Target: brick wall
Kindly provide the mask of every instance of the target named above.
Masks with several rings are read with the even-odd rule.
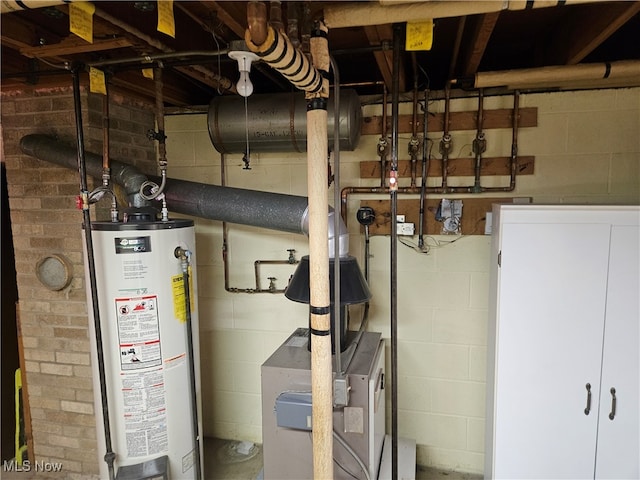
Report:
[[[20,153],[19,141],[24,135],[35,133],[53,134],[74,147],[77,143],[72,88],[2,92],[2,132],[3,160],[6,164],[19,298],[19,311],[24,350],[27,383],[31,410],[34,450],[32,460],[62,463],[63,470],[58,478],[85,478],[97,475],[99,458],[105,452],[97,452],[92,371],[81,236],[82,214],[75,206],[75,199],[79,192],[78,172],[41,161]],[[155,146],[146,137],[147,130],[155,128],[153,106],[114,94],[110,98],[110,157],[137,166],[142,172],[155,173]],[[36,262],[50,254],[65,255],[73,265],[73,280],[68,287],[60,291],[50,291],[40,283],[35,274]],[[103,97],[81,90],[85,145],[87,152],[102,153]],[[96,213],[101,220],[109,205],[105,199],[106,207]]]

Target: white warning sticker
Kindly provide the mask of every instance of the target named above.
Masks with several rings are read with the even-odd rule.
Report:
[[[156,294],[137,297],[121,298],[115,298],[116,307],[119,343],[119,354],[121,370],[135,370],[162,365],[157,298]]]
[[[121,388],[124,411],[124,422],[127,450],[128,457],[141,457],[149,455],[165,453],[168,449],[167,417],[166,408],[166,394],[163,367],[143,372],[121,372]]]

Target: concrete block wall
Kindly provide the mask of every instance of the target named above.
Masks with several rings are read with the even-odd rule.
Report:
[[[426,255],[398,246],[399,435],[416,439],[419,464],[478,473],[483,470],[489,261],[490,237],[478,235],[459,238],[432,234],[427,240],[432,249]],[[534,175],[518,177],[516,191],[503,196],[531,197],[535,203],[640,204],[640,88],[521,95],[521,107],[538,107],[538,126],[519,130],[519,154],[536,156]],[[308,307],[288,301],[281,295],[229,293],[224,288],[220,222],[196,220],[203,377],[204,428],[206,435],[261,442],[260,366],[296,327],[306,326]],[[205,115],[180,115],[167,117],[168,151],[171,177],[220,182],[220,157],[209,140]],[[244,170],[240,154],[226,156],[226,183],[231,186],[306,196],[306,159],[304,154],[251,154],[252,170]],[[258,259],[285,259],[289,248],[295,248],[297,257],[308,253],[306,237],[229,224],[229,266],[231,287],[253,287],[253,262]],[[389,237],[371,239],[371,287],[373,291],[369,328],[389,339]],[[341,152],[341,186],[376,186],[379,179],[359,179],[359,161],[377,159],[376,150],[379,135],[363,136],[356,152]],[[348,208],[351,252],[363,266],[363,239],[354,215],[363,200],[381,196],[349,196]],[[509,156],[511,146],[511,129],[487,130],[487,156]],[[471,145],[475,132],[453,132],[454,156],[471,156]],[[512,108],[512,96],[485,98],[485,109]],[[477,99],[453,100],[451,111],[476,110]],[[263,285],[271,272],[282,285],[290,273],[264,271]],[[406,159],[407,135],[400,135],[399,159]],[[380,105],[365,106],[364,115],[380,115]],[[428,137],[434,141],[433,155],[439,157],[437,146],[441,134],[435,132]],[[442,101],[432,102],[430,111],[443,112]],[[401,104],[400,113],[411,113],[411,104]]]
[[[61,167],[26,156],[20,151],[19,142],[24,135],[38,133],[55,135],[71,146],[76,146],[76,135],[73,96],[70,88],[56,89],[28,89],[19,93],[2,93],[2,161],[6,164],[19,298],[19,311],[26,370],[24,374],[28,387],[35,457],[40,462],[61,463],[62,469],[57,478],[85,479],[97,475],[99,454],[96,450],[96,427],[94,413],[94,396],[88,326],[81,227],[83,214],[76,207],[76,197],[79,193],[80,183],[77,171]],[[155,127],[155,116],[151,106],[113,94],[110,103],[112,158],[136,165],[143,171],[155,172],[155,146],[145,138],[145,132]],[[41,284],[35,274],[36,263],[46,255],[63,255],[73,264],[71,285],[60,291],[51,291]],[[81,97],[86,150],[102,154],[102,96],[88,93],[83,87]],[[90,180],[89,189],[96,183]]]

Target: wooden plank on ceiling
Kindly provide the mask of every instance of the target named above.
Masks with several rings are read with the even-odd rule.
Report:
[[[25,56],[31,58],[45,58],[99,51],[110,50],[132,46],[134,44],[128,39],[123,37],[95,40],[92,44],[74,35],[70,35],[59,43],[50,45],[44,45],[24,47],[20,48],[20,53]]]
[[[218,19],[240,38],[243,40],[246,28],[246,21],[238,22],[224,5],[225,2],[217,1],[201,1],[200,4],[204,5],[209,10],[215,13]]]
[[[392,90],[393,78],[393,50],[374,51],[374,57],[388,92]],[[377,25],[375,26],[365,26],[364,30],[370,45],[375,46],[381,45],[383,41],[391,42],[393,38],[393,32],[392,25]],[[405,70],[402,63],[399,74],[399,82],[401,90],[405,84]]]
[[[481,61],[498,19],[500,12],[495,12],[478,15],[474,20],[474,24],[471,38],[467,44],[470,45],[465,53],[461,70],[463,75],[466,76],[476,73]]]
[[[557,30],[558,34],[547,41],[547,50],[551,52],[552,59],[550,64],[561,64],[574,65],[580,62],[606,40],[615,32],[640,11],[640,1],[631,2],[603,2],[607,5],[590,5],[568,17],[563,28]]]

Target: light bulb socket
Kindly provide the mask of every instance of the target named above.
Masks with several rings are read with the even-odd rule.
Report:
[[[251,63],[259,59],[257,55],[248,51],[232,51],[228,53],[229,57],[237,61],[240,74],[240,79],[236,86],[237,91],[241,96],[246,97],[250,96],[253,91],[253,85],[250,80],[249,75],[251,68]]]

